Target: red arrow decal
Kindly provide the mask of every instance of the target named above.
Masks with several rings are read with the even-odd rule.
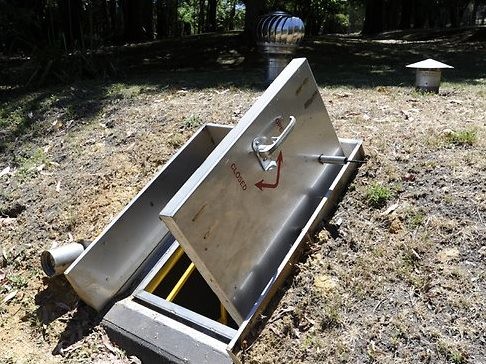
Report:
[[[277,159],[277,177],[275,183],[271,184],[269,183],[265,183],[263,179],[256,183],[255,186],[261,190],[262,192],[264,188],[272,188],[272,189],[277,187],[279,183],[281,165],[283,161],[283,158],[281,150],[280,152]]]

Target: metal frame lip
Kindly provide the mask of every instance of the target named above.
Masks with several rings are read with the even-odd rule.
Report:
[[[184,323],[189,324],[188,326],[195,328],[203,328],[208,334],[212,333],[219,338],[223,338],[227,345],[238,331],[230,327],[222,324],[217,321],[208,318],[198,313],[185,308],[172,302],[169,302],[149,292],[145,291],[145,288],[156,275],[161,268],[165,265],[172,255],[180,246],[176,239],[137,287],[132,295],[133,299],[143,306],[155,308],[160,314],[164,313],[173,319],[177,320],[177,316],[183,319]]]
[[[141,291],[145,291],[145,287],[150,283],[157,273],[168,260],[171,256],[176,250],[179,246],[178,242],[174,239],[173,243],[171,245],[154,266],[150,270],[140,283],[134,290],[132,295],[135,296]]]
[[[233,339],[237,332],[237,330],[206,317],[202,315],[159,297],[145,291],[139,291],[133,298],[134,301],[144,306],[152,309],[159,314],[169,317],[179,322],[195,329],[203,333],[219,340],[227,344]]]
[[[142,346],[146,350],[152,351],[162,362],[179,363],[189,363],[228,364],[232,362],[227,352],[225,343],[213,337],[169,317],[158,313],[147,307],[135,301],[131,297],[116,303],[105,316],[102,322],[104,326],[124,337],[124,345],[131,342]],[[150,363],[155,359],[152,355]]]
[[[333,203],[332,198],[336,198],[339,193],[340,185],[348,185],[350,176],[358,170],[359,166],[355,164],[349,163],[342,166],[339,172],[334,179],[328,191],[311,215],[308,221],[280,264],[277,271],[271,278],[267,284],[260,297],[242,323],[239,328],[236,334],[228,345],[227,350],[232,359],[236,363],[241,363],[237,355],[239,350],[238,346],[248,335],[250,331],[255,325],[258,314],[265,309],[275,290],[278,289],[287,277],[289,273],[291,263],[306,237],[320,222],[329,211]],[[361,139],[351,139],[339,138],[344,154],[351,159],[364,157],[363,142]]]

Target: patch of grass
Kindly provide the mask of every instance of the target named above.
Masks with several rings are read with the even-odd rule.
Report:
[[[323,316],[319,323],[319,327],[321,331],[329,330],[335,328],[340,328],[342,319],[341,321],[340,307],[338,303],[333,303],[325,308]]]
[[[366,191],[366,199],[369,205],[375,208],[379,208],[384,206],[387,202],[393,195],[393,191],[387,186],[385,186],[379,183],[374,183],[368,187]]]
[[[189,129],[193,129],[199,127],[202,123],[202,122],[201,118],[195,115],[192,115],[187,118],[183,120],[183,127]]]
[[[448,133],[444,135],[445,142],[449,145],[462,146],[472,146],[477,140],[477,135],[476,130],[466,130],[459,131],[453,131]]]
[[[24,96],[16,97],[4,102],[0,102],[0,129],[2,132],[3,141],[0,141],[0,151],[6,148],[11,148],[10,143],[20,136],[28,132],[33,132],[33,136],[45,129],[47,124],[43,123],[46,113],[53,108],[58,96],[50,91],[28,93]]]
[[[22,108],[18,107],[9,107],[8,103],[7,105],[3,105],[0,109],[0,128],[5,128],[7,127],[20,125],[24,123],[26,115]]]
[[[116,98],[124,99],[130,99],[140,95],[143,91],[143,87],[140,85],[129,85],[122,83],[115,83],[106,88],[106,95]]]
[[[69,231],[73,231],[79,219],[76,213],[74,212],[75,208],[74,206],[70,206],[69,209],[61,214],[61,221],[63,221],[64,222],[65,230],[69,232]]]
[[[30,126],[34,117],[34,112],[36,112],[39,106],[36,103],[36,97],[32,95],[29,95],[24,97],[13,100],[0,104],[0,128],[5,129],[9,128],[13,129],[17,128],[22,130]]]
[[[438,350],[441,353],[450,361],[455,364],[462,364],[467,363],[467,356],[458,348],[455,345],[444,340],[439,340],[437,344]]]
[[[424,212],[420,211],[411,211],[407,216],[407,223],[412,229],[416,228],[420,226],[424,223],[425,219],[426,216]]]
[[[168,145],[175,149],[178,148],[183,145],[186,140],[186,139],[182,134],[178,133],[173,133],[175,134],[171,134],[167,141]]]
[[[24,180],[30,178],[36,172],[36,168],[42,165],[48,163],[49,159],[42,148],[37,148],[31,156],[27,157],[19,157],[18,162],[19,167],[17,172],[17,176],[19,176],[20,180]]]
[[[14,288],[21,289],[27,286],[28,284],[27,278],[19,274],[17,275],[9,275],[7,278],[9,282]]]
[[[302,344],[306,349],[311,348],[318,348],[322,346],[321,339],[314,333],[310,333],[305,336],[305,337]]]

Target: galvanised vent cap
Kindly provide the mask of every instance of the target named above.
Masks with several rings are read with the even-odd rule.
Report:
[[[426,59],[426,60],[414,63],[406,66],[408,68],[416,68],[416,81],[415,83],[416,89],[421,91],[438,93],[440,85],[441,79],[441,69],[451,68],[455,68],[454,67],[432,59]]]
[[[424,69],[437,69],[454,68],[454,67],[435,60],[429,58],[425,60],[411,64],[406,66],[407,68]]]

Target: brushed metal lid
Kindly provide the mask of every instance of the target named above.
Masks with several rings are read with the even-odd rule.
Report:
[[[319,155],[344,155],[326,110],[307,60],[302,58],[292,61],[233,129],[221,142],[161,211],[161,217],[236,322],[240,325],[249,313],[264,289],[272,280],[279,265],[306,223],[310,214],[321,200],[341,167],[333,165],[322,165],[318,163]]]

